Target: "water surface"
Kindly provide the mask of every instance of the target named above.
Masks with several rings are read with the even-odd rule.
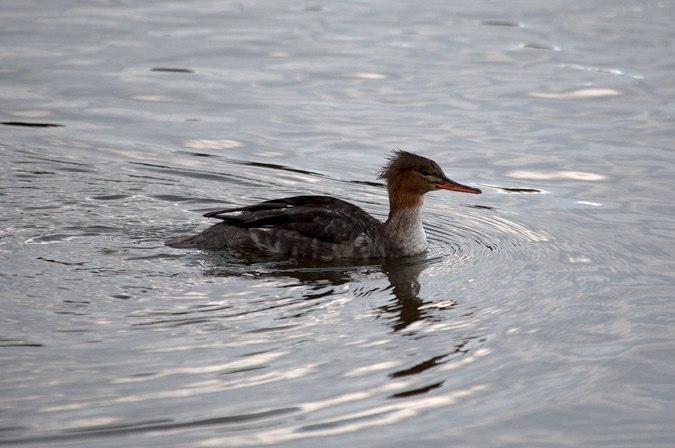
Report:
[[[381,1],[332,4],[243,2],[63,2],[4,2],[1,23],[0,189],[0,289],[3,299],[0,344],[0,444],[23,446],[359,446],[378,447],[435,446],[666,447],[675,444],[672,416],[675,412],[675,247],[673,92],[675,85],[673,7],[666,2],[451,2],[447,4]],[[386,189],[374,178],[387,152],[397,147],[434,158],[453,180],[482,188],[483,196],[439,192],[427,195],[425,222],[431,249],[424,255],[405,260],[327,263],[171,249],[163,241],[207,228],[203,212],[293,194],[328,194],[357,203],[382,220],[387,214]]]

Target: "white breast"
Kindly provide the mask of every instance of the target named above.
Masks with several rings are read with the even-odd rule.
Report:
[[[395,242],[404,255],[414,255],[425,251],[427,247],[427,241],[426,236],[421,219],[421,207],[416,207],[399,210],[392,216],[388,220],[385,224],[387,234],[392,241]]]

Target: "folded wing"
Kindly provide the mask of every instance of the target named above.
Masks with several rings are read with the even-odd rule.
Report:
[[[226,224],[244,229],[268,229],[272,231],[281,229],[294,231],[303,236],[334,244],[352,241],[362,235],[371,238],[375,236],[381,223],[372,217],[362,209],[352,204],[335,198],[324,196],[297,196],[263,202],[245,207],[227,209],[208,213],[203,216],[221,219]]]

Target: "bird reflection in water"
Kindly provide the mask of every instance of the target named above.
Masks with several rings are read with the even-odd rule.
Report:
[[[400,260],[392,260],[380,265],[365,262],[359,265],[346,261],[342,262],[338,261],[325,262],[313,260],[299,260],[282,256],[272,262],[268,256],[258,258],[256,254],[247,254],[243,258],[241,252],[223,252],[205,252],[208,262],[204,273],[208,276],[256,278],[261,279],[293,279],[305,287],[301,299],[314,300],[340,293],[337,287],[354,282],[365,274],[376,282],[378,271],[386,276],[389,284],[383,288],[380,284],[369,288],[368,282],[361,282],[360,297],[367,297],[379,291],[388,291],[393,295],[388,303],[375,309],[377,316],[386,321],[395,333],[404,330],[416,322],[423,320],[435,320],[440,317],[434,315],[433,310],[438,309],[431,306],[431,300],[426,301],[420,297],[421,284],[419,278],[422,272],[432,264],[425,254]],[[443,311],[456,307],[456,302],[445,300],[443,306]]]
[[[392,334],[415,338],[420,336],[413,325],[423,321],[434,322],[443,320],[442,312],[457,307],[457,302],[444,300],[442,305],[434,304],[432,299],[424,300],[421,295],[420,274],[435,263],[424,255],[387,262],[381,265],[371,264],[353,265],[346,262],[341,266],[339,262],[300,261],[291,259],[278,260],[273,262],[253,258],[248,261],[252,264],[242,264],[241,253],[227,263],[212,253],[211,267],[204,274],[215,276],[237,276],[260,279],[284,280],[282,289],[303,285],[302,294],[296,299],[305,302],[326,300],[344,293],[343,285],[350,284],[359,288],[350,288],[350,292],[360,300],[366,300],[374,294],[390,293],[389,303],[374,308],[375,315],[392,329]],[[397,392],[390,395],[388,399],[401,399],[429,393],[434,390],[442,388],[445,382],[445,374],[440,371],[430,374],[442,365],[462,357],[486,342],[482,337],[459,335],[453,342],[442,344],[439,351],[426,359],[414,356],[412,365],[400,365],[387,376],[394,382],[401,378],[417,376],[419,380],[402,383],[403,387]],[[279,317],[279,319],[296,319],[312,312],[313,307],[304,307],[300,312]],[[386,276],[388,284],[382,285],[380,272]],[[392,350],[391,354],[400,362],[400,353]],[[364,276],[373,282],[359,282]]]
[[[424,309],[425,302],[420,296],[420,292],[421,286],[419,281],[419,277],[423,270],[430,266],[424,259],[411,262],[403,263],[394,263],[386,264],[382,266],[383,273],[387,275],[393,296],[390,303],[379,308],[379,311],[384,315],[389,315],[391,322],[390,324],[394,331],[400,331],[405,329],[414,323],[421,320],[431,318],[432,314],[427,310]]]

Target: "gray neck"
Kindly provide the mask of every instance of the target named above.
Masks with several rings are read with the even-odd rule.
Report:
[[[422,206],[400,209],[390,211],[389,218],[384,224],[385,232],[394,245],[401,250],[403,255],[412,255],[420,253],[427,249],[427,241],[421,219],[421,212]]]

